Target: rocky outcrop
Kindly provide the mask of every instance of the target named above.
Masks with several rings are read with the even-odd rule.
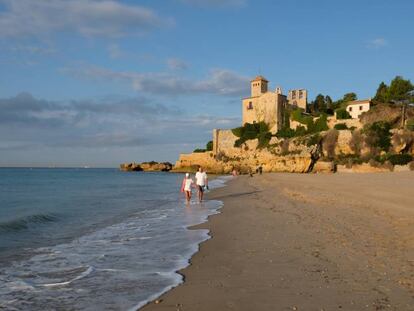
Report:
[[[120,170],[125,171],[168,171],[172,170],[173,166],[171,163],[167,162],[162,162],[162,163],[151,161],[153,162],[144,162],[139,164],[135,163],[125,163],[120,165]]]
[[[151,161],[153,162],[144,162],[140,164],[141,168],[145,171],[168,171],[172,170],[173,166],[171,163],[167,162],[160,162],[162,163]]]
[[[179,160],[175,163],[174,171],[194,171],[198,166],[202,166],[207,172],[220,174],[232,172],[234,169],[242,173],[254,172],[260,165],[264,172],[286,172],[305,173],[311,170],[316,159],[315,154],[317,153],[316,146],[307,146],[295,141],[288,141],[288,146],[283,146],[283,141],[273,137],[268,148],[257,149],[258,140],[249,140],[240,147],[236,147],[220,148],[216,155],[212,152],[185,154],[181,154]]]
[[[139,164],[135,163],[124,163],[120,165],[120,170],[125,171],[143,171],[143,170]]]

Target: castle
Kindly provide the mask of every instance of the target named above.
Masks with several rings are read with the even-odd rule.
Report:
[[[291,105],[295,107],[301,108],[306,112],[307,100],[307,91],[303,89],[291,90],[288,92],[288,96],[282,95],[282,90],[279,86],[273,92],[268,90],[268,81],[262,76],[258,76],[251,81],[251,96],[246,98],[242,99],[242,126],[246,123],[255,123],[263,121],[269,125],[271,132],[276,132],[283,127],[283,117],[286,106]]]
[[[203,152],[195,152],[188,154],[181,154],[174,167],[175,171],[186,171],[199,165],[211,172],[231,172],[234,166],[253,169],[262,163],[265,171],[278,171],[307,172],[314,160],[312,156],[314,146],[309,146],[301,144],[290,144],[288,149],[294,153],[288,157],[280,153],[281,147],[279,138],[273,136],[268,143],[280,149],[276,154],[266,149],[257,148],[258,140],[248,140],[241,147],[235,145],[239,138],[231,129],[213,129],[212,150]],[[288,91],[288,96],[284,95],[280,87],[276,87],[274,91],[269,91],[268,82],[263,76],[257,76],[250,83],[251,91],[250,96],[242,99],[242,125],[263,122],[268,123],[270,132],[274,134],[288,124],[291,129],[295,129],[299,126],[307,128],[307,125],[292,119],[289,112],[297,107],[306,113],[308,91],[304,89],[294,89]],[[369,109],[369,101],[349,102],[347,110],[351,115],[352,119],[337,119],[335,115],[327,118],[327,125],[329,129],[335,128],[335,124],[341,123],[350,128],[361,128],[362,124],[359,119],[359,114]],[[343,141],[353,136],[348,132],[344,131],[338,141]]]

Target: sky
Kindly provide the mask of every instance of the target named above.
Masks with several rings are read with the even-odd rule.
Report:
[[[210,140],[213,128],[233,128],[241,124],[241,98],[249,96],[249,81],[260,73],[269,80],[271,89],[281,86],[284,93],[293,88],[307,88],[311,101],[319,92],[337,99],[347,92],[355,92],[361,100],[373,96],[381,80],[388,83],[397,75],[414,80],[414,43],[412,39],[414,4],[413,0],[352,0],[344,1],[322,0],[141,0],[0,0],[0,166],[115,167],[124,162],[159,161],[177,161],[179,154],[203,147]]]

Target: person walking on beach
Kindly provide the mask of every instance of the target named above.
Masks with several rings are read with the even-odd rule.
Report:
[[[199,202],[202,202],[205,188],[209,189],[208,188],[208,178],[206,172],[203,171],[202,167],[199,167],[199,169],[195,176],[198,193],[198,196]]]
[[[184,192],[185,194],[187,203],[189,203],[191,199],[192,195],[192,187],[194,186],[194,182],[189,173],[186,173],[185,178],[184,178],[182,183],[181,192]]]

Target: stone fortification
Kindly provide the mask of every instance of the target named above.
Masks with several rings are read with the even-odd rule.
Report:
[[[308,147],[292,141],[287,147],[283,145],[283,141],[273,137],[269,144],[269,148],[257,149],[258,139],[248,141],[240,147],[234,147],[234,143],[238,138],[229,130],[214,130],[213,137],[213,151],[204,153],[181,154],[179,159],[174,167],[174,171],[194,171],[196,167],[201,166],[210,173],[230,173],[235,169],[243,173],[254,171],[260,166],[262,167],[264,172],[291,172],[304,173],[310,170],[314,161],[315,146]]]
[[[195,171],[199,165],[211,173],[230,173],[235,169],[243,173],[254,172],[260,165],[264,172],[293,172],[297,173],[316,172],[331,172],[336,170],[332,160],[326,160],[331,158],[339,159],[357,155],[365,158],[371,151],[362,138],[358,152],[354,146],[358,140],[358,136],[363,137],[360,130],[333,130],[305,136],[288,139],[279,139],[273,136],[268,146],[262,149],[258,148],[258,139],[248,140],[239,147],[234,147],[234,143],[238,138],[229,130],[214,130],[213,138],[213,151],[202,153],[182,154],[176,164],[174,171]],[[414,156],[414,134],[403,130],[392,130],[392,148],[397,153],[404,149]],[[339,171],[389,171],[389,168],[377,167],[368,164],[356,165],[354,170],[345,169],[339,165]]]

